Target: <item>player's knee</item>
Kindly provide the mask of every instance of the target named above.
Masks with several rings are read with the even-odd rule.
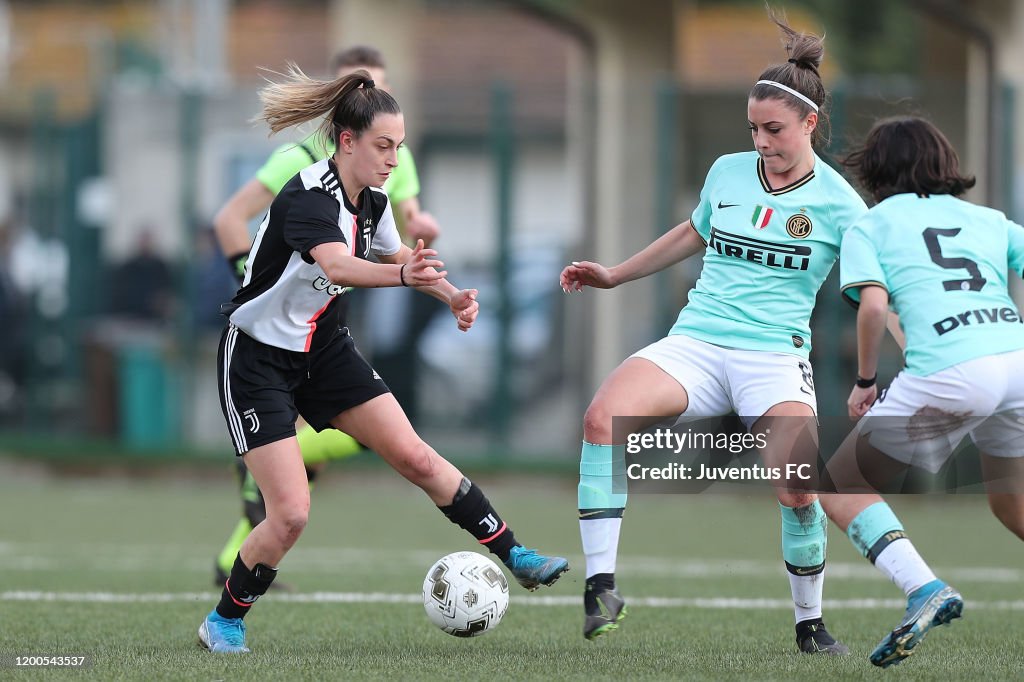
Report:
[[[595,398],[586,410],[584,417],[584,439],[590,443],[601,444],[608,444],[612,442],[612,421],[613,415],[607,403],[599,398]]]
[[[806,507],[814,503],[817,499],[817,494],[809,493],[799,491],[777,490],[778,501],[784,506],[792,508],[797,508]]]
[[[293,513],[287,514],[280,519],[280,528],[284,542],[290,546],[297,540],[306,526],[308,519],[308,511],[301,511],[297,510]]]
[[[440,457],[429,445],[421,440],[417,440],[402,447],[402,452],[396,463],[396,467],[403,476],[415,484],[421,484],[433,478],[439,470],[438,466]]]
[[[268,515],[268,519],[282,543],[286,546],[291,546],[299,538],[307,524],[309,513],[309,503],[308,497],[304,499],[282,505],[272,513]]]

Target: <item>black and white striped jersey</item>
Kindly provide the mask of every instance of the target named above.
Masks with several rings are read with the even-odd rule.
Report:
[[[331,282],[308,252],[317,245],[339,241],[347,245],[351,255],[367,260],[371,251],[376,255],[390,255],[400,251],[401,243],[387,195],[380,189],[368,187],[361,193],[359,209],[353,206],[344,191],[333,160],[329,157],[302,170],[288,182],[274,200],[257,233],[250,251],[242,286],[226,309],[233,324],[257,341],[286,350],[305,352],[322,347],[337,331],[339,322],[338,301],[346,287]]]

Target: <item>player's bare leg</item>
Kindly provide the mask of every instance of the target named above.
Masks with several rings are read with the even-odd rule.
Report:
[[[615,467],[613,448],[613,417],[627,417],[631,419],[630,430],[641,430],[662,417],[674,416],[685,412],[688,402],[686,391],[678,382],[653,363],[645,359],[628,358],[608,377],[597,392],[584,418],[584,439],[582,447],[578,501],[581,539],[586,560],[586,586],[584,596],[585,613],[583,634],[589,641],[618,628],[617,624],[627,613],[625,603],[614,586],[618,544],[623,514],[627,499],[624,478],[616,485],[612,478]]]
[[[988,495],[990,509],[1003,525],[1020,539],[1024,540],[1024,457],[995,457],[982,452],[981,457],[982,469]]]
[[[568,568],[568,561],[561,557],[549,557],[522,546],[480,489],[417,435],[399,404],[389,392],[339,414],[331,424],[349,434],[375,452],[405,478],[422,489],[447,517],[472,535],[491,552],[498,556],[522,586],[532,590],[544,585],[552,585]]]
[[[834,639],[823,622],[822,603],[827,540],[827,518],[813,490],[813,481],[807,481],[807,487],[776,487],[775,491],[780,505],[782,551],[794,605],[796,641],[801,652],[811,654],[845,655],[849,653],[848,647]],[[761,451],[766,468],[788,472],[797,470],[786,465],[816,464],[817,455],[817,422],[812,408],[804,403],[791,401],[774,405],[753,426],[752,433],[765,435],[766,447]],[[793,486],[800,482],[798,477],[792,476]]]
[[[245,462],[265,497],[267,517],[254,528],[242,544],[223,589],[220,601],[199,627],[199,642],[213,653],[244,653],[249,651],[245,644],[245,625],[243,619],[257,599],[267,591],[276,577],[278,563],[297,540],[305,527],[309,512],[309,492],[305,470],[296,440],[290,437],[255,448],[245,454]]]

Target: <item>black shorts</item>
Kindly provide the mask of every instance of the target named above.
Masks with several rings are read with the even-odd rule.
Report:
[[[340,413],[390,391],[388,387],[359,352],[346,328],[341,329],[335,337],[322,348],[308,353],[285,350],[259,342],[229,323],[222,337],[218,357],[218,369],[221,405],[235,450],[240,455],[256,447],[294,436],[296,419],[299,415],[318,432],[330,426],[330,421]]]

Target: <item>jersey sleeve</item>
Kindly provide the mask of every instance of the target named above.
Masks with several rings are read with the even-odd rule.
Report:
[[[284,239],[288,246],[302,254],[304,261],[313,262],[308,252],[314,247],[324,243],[337,242],[347,243],[343,233],[337,223],[340,206],[337,200],[319,187],[303,191],[290,203],[284,225]]]
[[[402,244],[393,213],[390,199],[386,204],[371,244],[371,251],[377,255],[393,255],[401,249]]]
[[[845,235],[867,212],[868,208],[863,200],[852,187],[846,185],[837,200],[833,202],[831,209],[833,214],[833,221],[840,234]]]
[[[384,187],[392,204],[396,204],[419,195],[420,191],[420,186],[415,162],[411,153],[404,145],[398,149],[398,165],[394,170]]]
[[[711,195],[715,181],[718,175],[718,170],[721,159],[718,159],[709,170],[696,207],[690,215],[690,222],[706,245],[710,238],[712,209],[713,207]]]
[[[879,261],[877,250],[871,240],[867,231],[860,225],[846,231],[841,244],[840,259],[840,284],[843,297],[856,308],[860,302],[860,289],[866,285],[877,285],[889,290],[884,271]]]
[[[288,181],[301,170],[325,157],[328,153],[317,140],[317,133],[313,133],[300,142],[291,142],[280,146],[272,152],[263,165],[256,173],[256,179],[276,196]]]
[[[1019,224],[1012,221],[1008,221],[1008,259],[1009,267],[1019,275],[1024,276],[1024,227]]]

